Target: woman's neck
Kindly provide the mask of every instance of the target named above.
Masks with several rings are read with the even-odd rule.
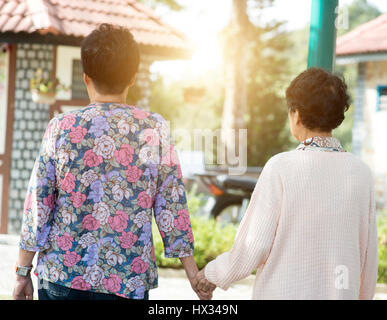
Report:
[[[126,102],[125,100],[121,99],[116,99],[112,98],[112,99],[107,98],[103,98],[101,99],[93,99],[89,102],[94,103],[110,103],[125,104]]]
[[[332,132],[322,132],[314,131],[310,131],[308,132],[307,132],[300,137],[300,142],[302,142],[308,139],[315,137],[332,137]]]
[[[91,103],[114,103],[125,104],[126,102],[126,93],[115,95],[108,95],[110,94],[103,95],[96,92],[90,99]]]

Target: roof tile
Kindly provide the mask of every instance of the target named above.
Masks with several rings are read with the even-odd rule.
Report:
[[[1,12],[7,14],[12,14],[14,11],[17,6],[18,8],[18,2],[16,1],[10,0],[12,1],[7,1],[3,7],[2,6]]]
[[[24,15],[27,9],[27,4],[24,2],[18,2],[18,6],[16,8],[13,12],[14,15]]]
[[[190,51],[191,45],[184,35],[165,23],[150,9],[134,0],[0,0],[0,32],[42,32],[46,31],[69,36],[83,37],[87,35],[101,23],[110,23],[125,26],[131,30],[139,44],[175,48]]]
[[[13,31],[20,22],[22,19],[23,18],[19,15],[17,16],[12,16],[7,20],[6,21],[3,27],[3,30],[6,31]]]
[[[33,23],[30,17],[25,17],[27,18],[22,19],[18,25],[16,26],[15,30],[16,32],[20,32],[26,30],[30,30],[32,28],[33,24]]]

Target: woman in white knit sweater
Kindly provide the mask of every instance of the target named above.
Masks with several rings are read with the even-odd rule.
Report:
[[[373,180],[370,170],[362,161],[343,149],[338,140],[332,137],[332,130],[340,125],[349,106],[347,87],[342,79],[321,69],[311,68],[293,80],[286,93],[291,131],[300,144],[295,150],[275,155],[265,165],[251,198],[250,204],[239,227],[232,249],[209,263],[197,276],[198,288],[202,290],[212,290],[217,286],[227,291],[232,283],[248,276],[256,269],[257,273],[252,295],[252,299],[373,299],[377,277],[377,235]]]

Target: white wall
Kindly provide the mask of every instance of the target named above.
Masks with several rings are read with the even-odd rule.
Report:
[[[366,72],[366,93],[364,109],[364,118],[365,138],[363,142],[363,158],[371,168],[375,176],[377,201],[387,209],[387,111],[377,111],[377,86],[387,86],[387,61],[382,61],[380,62],[368,62]]]
[[[72,82],[72,62],[74,59],[81,60],[81,51],[80,47],[64,46],[58,46],[57,49],[56,74],[57,79],[58,78],[60,82],[66,86],[70,86]],[[59,91],[57,95],[58,100],[71,100],[71,89],[67,91]]]

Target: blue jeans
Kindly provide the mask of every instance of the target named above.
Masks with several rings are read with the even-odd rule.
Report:
[[[88,291],[84,291],[70,288],[65,286],[50,282],[45,280],[39,279],[40,287],[38,290],[38,296],[39,300],[111,300],[115,301],[120,300],[128,300],[128,299],[112,294],[101,293]],[[149,291],[145,291],[144,300],[149,300]]]

